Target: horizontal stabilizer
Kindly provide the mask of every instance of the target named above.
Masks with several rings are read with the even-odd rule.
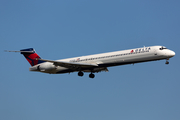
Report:
[[[34,53],[36,51],[11,51],[5,50],[5,52],[14,52],[27,53]]]
[[[40,57],[35,51],[33,48],[29,48],[27,49],[23,49],[19,51],[11,51],[5,50],[5,52],[18,52],[22,54],[23,54],[26,59],[30,64],[32,66],[45,62],[43,61],[38,60],[36,59],[35,61],[35,57],[36,58],[40,59]]]

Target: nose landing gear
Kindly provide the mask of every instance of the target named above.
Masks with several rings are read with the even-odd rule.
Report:
[[[168,60],[170,59],[168,58],[167,58],[165,64],[167,64],[168,66],[169,62]]]

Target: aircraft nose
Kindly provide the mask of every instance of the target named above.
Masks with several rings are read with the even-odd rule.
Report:
[[[175,56],[175,52],[173,51],[169,51],[169,56],[171,57]]]

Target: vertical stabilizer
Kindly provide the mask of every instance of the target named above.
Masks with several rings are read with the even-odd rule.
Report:
[[[45,62],[43,61],[37,60],[41,58],[40,57],[35,51],[33,48],[27,48],[29,49],[24,49],[20,50],[21,54],[25,55],[24,56],[31,65],[32,66]]]

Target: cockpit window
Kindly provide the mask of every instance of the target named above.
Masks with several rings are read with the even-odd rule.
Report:
[[[168,48],[161,46],[163,47],[159,48],[161,50],[166,49]]]

